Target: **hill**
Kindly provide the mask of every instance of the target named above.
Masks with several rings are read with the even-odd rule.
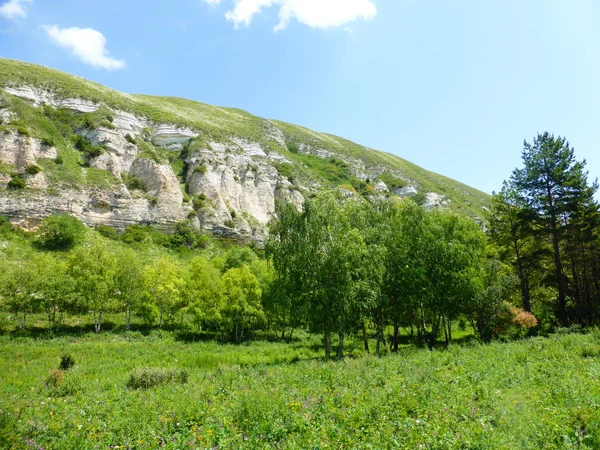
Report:
[[[237,109],[219,107],[179,98],[125,94],[75,76],[44,67],[0,58],[0,213],[25,226],[35,226],[41,218],[56,213],[72,213],[91,226],[102,224],[120,228],[136,223],[150,224],[168,231],[178,222],[188,221],[195,227],[214,235],[263,242],[267,223],[276,215],[276,202],[291,202],[299,207],[305,198],[321,188],[341,187],[350,195],[411,197],[427,207],[449,208],[480,220],[489,195],[451,179],[423,169],[397,156],[358,145],[345,139],[276,120],[267,120]]]

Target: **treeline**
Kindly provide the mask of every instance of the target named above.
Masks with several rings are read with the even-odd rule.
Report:
[[[124,313],[127,330],[134,316],[147,327],[193,327],[196,331],[208,330],[216,333],[224,339],[242,340],[247,332],[266,327],[266,316],[261,303],[262,293],[272,277],[272,272],[264,259],[260,259],[251,248],[235,246],[226,249],[181,223],[172,235],[161,234],[149,227],[133,226],[121,234],[106,227],[100,227],[100,233],[86,229],[82,223],[70,216],[55,216],[45,220],[33,237],[19,230],[6,221],[0,224],[0,237],[22,236],[36,249],[24,258],[18,254],[9,254],[0,261],[0,306],[14,317],[20,329],[27,328],[27,318],[33,314],[45,313],[49,330],[57,331],[67,315],[91,314],[95,331],[100,332],[107,313]],[[184,251],[183,255],[166,250]],[[13,242],[4,243],[9,247]]]
[[[468,320],[481,338],[486,341],[503,332],[517,320],[519,326],[525,329],[537,325],[534,317],[512,307],[511,301],[515,292],[516,280],[509,269],[496,259],[483,231],[473,220],[445,211],[427,211],[410,200],[387,200],[367,202],[356,198],[345,198],[337,193],[325,192],[308,201],[301,213],[289,205],[281,211],[280,220],[272,231],[267,253],[272,260],[277,276],[271,286],[271,296],[274,300],[273,310],[280,312],[275,316],[281,326],[298,321],[307,324],[312,332],[323,332],[326,356],[331,356],[332,334],[337,337],[337,357],[342,358],[345,336],[362,333],[367,351],[369,330],[374,329],[377,353],[386,343],[386,328],[392,327],[391,341],[392,351],[398,351],[401,326],[408,328],[417,342],[431,346],[442,336],[447,344],[452,340],[453,324],[460,319]]]
[[[128,330],[133,316],[147,327],[166,327],[207,332],[238,343],[259,330],[272,330],[284,340],[296,327],[322,333],[326,356],[330,358],[335,340],[337,357],[342,358],[346,336],[362,336],[366,352],[371,338],[375,338],[377,354],[388,346],[397,352],[402,330],[407,330],[417,344],[433,346],[440,340],[451,343],[456,325],[470,324],[482,342],[500,336],[549,332],[559,326],[596,324],[600,316],[600,216],[594,196],[597,186],[588,184],[583,162],[577,162],[566,140],[545,133],[524,148],[523,163],[492,201],[486,224],[443,210],[428,211],[409,199],[370,199],[342,195],[342,191],[320,193],[307,200],[300,212],[291,205],[281,206],[264,252],[238,246],[224,247],[181,222],[169,236],[147,227],[131,226],[121,234],[108,227],[88,230],[75,218],[64,216],[47,218],[32,237],[6,222],[0,225],[0,268],[0,307],[26,328],[28,315],[45,313],[50,330],[57,330],[66,315],[91,314],[96,332],[100,332],[107,313],[123,313]],[[18,245],[33,249],[24,258]],[[16,245],[15,236],[27,242]]]

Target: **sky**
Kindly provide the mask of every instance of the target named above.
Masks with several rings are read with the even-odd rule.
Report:
[[[600,2],[587,0],[173,0],[0,0],[0,56],[41,64],[95,81],[124,92],[185,97],[210,104],[240,108],[262,117],[286,121],[346,138],[369,147],[385,151],[489,193],[498,191],[520,161],[524,140],[531,142],[537,133],[548,132],[568,138],[578,159],[586,159],[591,181],[600,176],[600,154],[597,131],[600,127]]]

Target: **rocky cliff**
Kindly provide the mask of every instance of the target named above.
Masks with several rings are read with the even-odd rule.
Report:
[[[266,225],[276,215],[276,202],[290,202],[300,208],[305,198],[318,189],[336,186],[351,195],[412,197],[427,207],[442,207],[461,211],[475,218],[479,217],[488,200],[487,195],[453,180],[424,170],[395,156],[356,145],[343,139],[281,122],[262,119],[239,110],[215,107],[187,100],[122,94],[91,82],[43,67],[0,58],[0,213],[25,227],[34,227],[43,218],[56,213],[71,213],[90,226],[102,224],[120,228],[133,224],[149,224],[167,231],[180,221],[189,221],[192,226],[215,235],[262,242],[266,235]]]

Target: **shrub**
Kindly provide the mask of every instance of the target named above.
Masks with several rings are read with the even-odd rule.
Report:
[[[119,240],[120,236],[115,228],[105,225],[97,225],[95,228],[101,235],[107,238],[114,240]]]
[[[139,178],[134,175],[130,174],[122,174],[122,178],[123,182],[129,190],[140,190],[144,191],[145,187],[143,183]]]
[[[21,174],[13,174],[11,179],[6,186],[10,189],[15,190],[24,189],[26,186],[26,181]]]
[[[43,138],[41,141],[42,146],[53,147],[55,144],[54,140],[51,138]]]
[[[85,233],[85,225],[76,218],[68,215],[57,215],[45,219],[37,231],[37,243],[44,248],[55,250],[65,250],[70,248],[82,240]]]
[[[298,154],[299,152],[299,146],[294,142],[289,141],[291,142],[286,142],[286,143],[288,150],[289,151],[294,154]]]
[[[130,143],[132,144],[136,144],[136,139],[130,134],[126,134],[125,136],[125,140]]]
[[[75,364],[75,359],[69,354],[65,354],[61,356],[61,360],[59,365],[59,369],[63,371],[65,371],[71,369]]]
[[[67,375],[65,371],[60,369],[56,369],[51,371],[45,382],[45,385],[50,391],[51,396],[58,397],[73,395],[83,390],[80,381],[72,376]]]
[[[55,163],[59,165],[62,165],[64,161],[62,157],[63,156],[58,155],[54,160]]]
[[[188,382],[189,375],[186,370],[147,368],[140,368],[131,373],[127,382],[127,387],[134,389],[145,389],[164,384],[173,384],[177,383],[184,384]]]
[[[35,164],[28,164],[25,170],[27,174],[31,175],[35,175],[41,172],[42,168]]]
[[[78,150],[88,157],[98,157],[103,153],[104,149],[102,146],[95,146],[86,138],[82,136],[78,135],[73,135],[72,139],[75,147]]]
[[[513,316],[512,322],[520,329],[527,330],[532,328],[538,325],[538,321],[536,317],[532,314],[520,308],[512,308],[511,313]]]
[[[200,165],[196,167],[195,166],[194,173],[196,173],[205,174],[207,171],[207,167],[204,165]]]

